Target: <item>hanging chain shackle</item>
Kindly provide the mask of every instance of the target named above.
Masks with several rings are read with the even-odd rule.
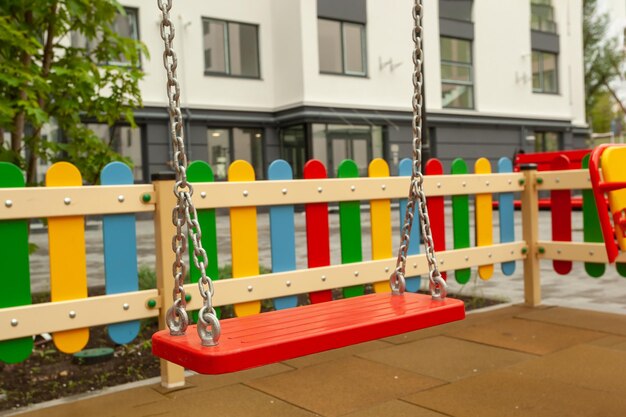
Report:
[[[411,232],[413,225],[416,209],[417,211],[425,246],[425,253],[428,264],[430,289],[433,300],[443,300],[447,294],[447,285],[438,268],[436,257],[423,185],[424,177],[421,171],[422,166],[423,108],[423,97],[422,93],[423,77],[422,67],[423,61],[423,50],[422,46],[423,28],[422,24],[423,12],[423,0],[414,0],[413,13],[414,27],[412,33],[414,48],[412,56],[414,67],[412,78],[413,88],[412,104],[413,116],[412,120],[413,146],[413,160],[408,201],[401,231],[401,241],[395,269],[390,278],[390,286],[394,294],[401,294],[405,291],[406,285],[405,271]]]
[[[198,285],[204,304],[199,313],[197,329],[203,346],[213,346],[217,344],[221,333],[220,323],[215,310],[212,305],[212,298],[214,291],[212,280],[205,274],[208,261],[206,251],[202,248],[200,224],[197,220],[197,212],[192,200],[193,188],[187,179],[186,171],[188,164],[184,142],[183,121],[180,105],[180,87],[176,72],[178,64],[177,56],[173,48],[175,29],[169,14],[172,6],[172,0],[156,0],[161,13],[160,34],[164,42],[163,62],[167,75],[167,91],[170,120],[170,135],[173,152],[173,162],[176,173],[176,181],[173,191],[178,201],[172,212],[172,221],[177,231],[172,240],[172,248],[176,256],[173,266],[174,287],[173,292],[173,303],[166,313],[166,322],[172,335],[184,335],[190,321],[186,308],[186,296],[184,286],[184,280],[187,273],[187,269],[184,258],[187,248],[187,238],[192,242],[192,258],[201,275]]]

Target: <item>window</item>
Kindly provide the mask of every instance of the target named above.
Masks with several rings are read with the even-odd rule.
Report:
[[[383,158],[383,131],[381,126],[327,124],[312,124],[313,142],[313,158],[320,160],[328,169],[329,176],[334,176],[340,163],[345,159],[350,159],[356,162],[361,176],[367,176],[368,163],[374,158]]]
[[[461,108],[470,109],[474,107],[473,88],[473,81],[471,41],[467,40],[445,37],[441,37],[440,45],[441,53],[442,102],[443,108]]]
[[[306,144],[305,125],[296,125],[281,130],[281,158],[288,162],[292,167],[294,178],[302,178],[303,167],[306,162]]]
[[[560,140],[560,134],[557,132],[546,132],[534,131],[535,141],[535,152],[544,152],[557,151],[561,149]]]
[[[532,51],[533,92],[539,93],[558,93],[557,55],[552,53],[537,51]]]
[[[123,37],[135,40],[139,40],[138,20],[138,10],[131,8],[124,8],[124,14],[118,13],[111,27],[112,31]],[[71,46],[77,48],[83,48],[90,51],[94,50],[101,39],[101,35],[97,35],[95,39],[89,40],[85,37],[83,33],[77,32],[72,32],[71,37]],[[124,56],[120,56],[118,59],[106,62],[100,62],[101,64],[118,65],[128,65],[128,59]]]
[[[145,180],[144,176],[142,146],[142,136],[140,127],[133,128],[129,126],[119,125],[111,127],[105,124],[95,123],[85,125],[90,129],[103,141],[109,144],[111,148],[122,156],[130,159],[133,164],[132,170],[135,181],[142,182]]]
[[[208,128],[207,133],[208,161],[213,169],[215,179],[220,180],[226,180],[228,169],[232,161],[241,159],[251,163],[254,169],[256,179],[264,179],[263,148],[263,130],[255,128]]]
[[[203,19],[203,31],[205,74],[212,75],[221,75],[252,78],[260,78],[258,38],[258,25],[230,22],[212,19]]]
[[[216,180],[225,180],[227,177],[227,171],[230,164],[230,131],[227,129],[208,129],[207,134],[208,158],[208,162],[214,170],[214,176]]]
[[[557,26],[554,20],[554,9],[551,3],[551,0],[531,0],[531,29],[544,32],[557,33]]]
[[[363,24],[352,23],[319,18],[318,21],[318,32],[319,66],[321,73],[327,73],[366,76],[365,32],[365,28]]]

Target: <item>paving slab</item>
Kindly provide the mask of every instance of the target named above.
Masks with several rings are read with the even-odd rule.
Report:
[[[506,318],[504,319],[476,324],[449,334],[454,337],[494,346],[515,350],[538,355],[543,355],[563,349],[574,345],[601,338],[607,334],[587,330],[516,318]]]
[[[367,360],[352,357],[344,359],[332,361],[250,381],[245,384],[254,388],[310,411],[327,417],[340,416],[353,412],[412,393],[440,385],[445,382],[437,379],[419,375]]]
[[[247,386],[236,384],[212,390],[199,392],[189,391],[182,391],[180,396],[175,400],[168,401],[168,408],[160,412],[166,412],[166,416],[217,416],[240,417],[313,417],[315,414]],[[134,415],[131,417],[139,417]]]
[[[406,396],[403,400],[456,417],[623,417],[626,409],[626,400],[623,396],[575,386],[550,379],[536,378],[518,375],[506,370],[499,370],[426,391]]]
[[[556,307],[546,310],[540,310],[528,311],[517,315],[517,317],[529,320],[534,320],[549,323],[585,329],[626,336],[626,315],[605,313],[593,311],[568,308],[566,307]]]
[[[610,335],[603,338],[597,339],[586,343],[586,344],[596,346],[611,348],[621,349],[621,345],[626,345],[626,337]]]
[[[293,368],[283,364],[278,363],[233,373],[218,375],[195,375],[187,378],[186,380],[191,387],[189,389],[164,391],[164,394],[170,399],[175,400],[181,396],[186,395],[188,390],[201,392],[248,381],[254,379],[274,375],[283,372],[291,371]],[[161,390],[160,386],[154,389]]]
[[[537,378],[547,378],[585,388],[626,396],[626,386],[623,379],[626,374],[626,351],[590,345],[579,345],[533,360],[511,366],[507,370],[526,376]]]
[[[503,318],[504,317],[509,317],[516,314],[522,314],[533,310],[532,308],[519,305],[502,304],[490,307],[485,311],[480,309],[467,312],[466,318],[463,320],[406,333],[381,339],[386,342],[396,344],[407,343],[436,336],[449,334],[456,330],[470,326],[470,325]]]
[[[428,339],[361,354],[358,356],[409,371],[447,381],[455,381],[506,366],[530,360],[537,356],[453,338],[440,336]]]
[[[26,417],[87,417],[125,417],[131,415],[136,416],[137,411],[143,409],[153,407],[162,409],[168,401],[165,397],[152,389],[148,387],[140,387],[89,398],[81,399],[72,398],[69,402],[49,407],[34,410],[19,415]]]
[[[367,352],[387,348],[391,344],[376,340],[346,347],[339,349],[335,349],[315,354],[305,356],[289,360],[283,362],[284,364],[294,368],[302,368],[308,366],[316,365],[321,363],[344,358]]]
[[[380,417],[384,416],[403,417],[446,417],[446,415],[411,404],[403,401],[393,400],[365,409],[348,414],[341,417]]]

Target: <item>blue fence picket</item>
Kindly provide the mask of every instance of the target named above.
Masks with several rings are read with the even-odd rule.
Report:
[[[416,212],[415,220],[411,230],[409,247],[408,251],[408,255],[414,255],[419,254],[420,232],[420,227]],[[412,170],[412,160],[407,158],[400,160],[399,167],[399,176],[411,176]],[[406,290],[410,292],[416,292],[420,289],[421,281],[421,276],[414,276],[412,277],[407,277],[406,282]],[[400,230],[402,229],[406,211],[407,203],[407,199],[400,199],[399,205],[400,207]]]
[[[295,230],[294,217],[294,205],[272,206],[269,211],[270,225],[270,236],[272,268],[272,273],[296,270]],[[269,165],[268,172],[268,180],[293,180],[293,175],[292,168],[285,160],[276,160]],[[276,310],[297,307],[297,295],[276,298],[274,302]]]
[[[130,214],[103,215],[103,232],[105,279],[105,290],[106,294],[138,291],[137,248],[135,214]],[[126,164],[119,162],[111,162],[102,171],[100,179],[103,186],[112,185],[126,185],[133,184],[134,180],[132,172]],[[136,320],[127,322],[112,324],[108,326],[108,335],[115,343],[122,344],[131,342],[137,335],[140,329],[140,322]]]
[[[498,198],[500,233],[500,242],[503,243],[512,242],[515,240],[514,229],[514,193],[499,193]],[[511,160],[505,157],[501,157],[498,162],[498,173],[508,173],[513,172],[513,166]],[[501,269],[504,275],[511,276],[515,271],[515,260],[501,263]]]

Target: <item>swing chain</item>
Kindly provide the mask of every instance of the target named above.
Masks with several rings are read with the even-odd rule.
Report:
[[[423,104],[422,87],[423,81],[422,68],[423,56],[422,41],[423,29],[422,25],[423,7],[422,0],[415,0],[413,10],[414,27],[412,35],[414,44],[413,58],[414,70],[412,79],[414,88],[412,100],[413,116],[412,122],[413,138],[413,162],[409,195],[401,234],[402,238],[395,269],[390,278],[390,285],[394,294],[402,294],[406,288],[405,274],[407,257],[410,239],[410,235],[413,224],[415,212],[417,210],[425,246],[425,253],[428,263],[429,271],[430,291],[434,300],[443,300],[447,294],[447,286],[445,281],[442,277],[437,264],[425,195],[423,187],[424,177],[421,172],[422,160],[422,128],[423,123],[422,114]]]
[[[176,54],[173,49],[175,30],[169,14],[172,6],[172,0],[157,0],[157,4],[162,14],[160,33],[164,43],[163,63],[167,73],[167,94],[169,103],[170,125],[170,133],[174,154],[174,167],[176,171],[176,182],[174,187],[177,203],[172,213],[172,220],[176,228],[176,234],[172,240],[172,248],[176,255],[173,265],[174,286],[173,293],[173,304],[166,313],[166,321],[172,335],[184,335],[189,323],[189,318],[186,309],[186,298],[184,283],[187,269],[184,258],[187,248],[187,236],[184,231],[185,226],[193,247],[192,261],[202,275],[198,282],[199,291],[205,303],[199,313],[197,330],[203,346],[216,346],[220,336],[220,324],[215,310],[212,305],[212,297],[214,293],[213,283],[206,273],[208,262],[206,251],[202,247],[201,238],[202,236],[196,209],[192,201],[193,188],[187,179],[186,171],[188,164],[184,142],[183,121],[180,105],[180,88],[176,73],[178,63]]]

